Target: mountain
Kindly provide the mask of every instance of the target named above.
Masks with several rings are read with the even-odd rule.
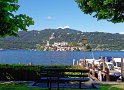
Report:
[[[105,50],[120,50],[124,49],[124,34],[114,33],[115,34],[110,33],[100,32],[83,32],[76,30],[70,29],[68,28],[64,29],[58,28],[60,29],[45,29],[40,31],[34,30],[25,32],[23,31],[19,31],[18,34],[20,36],[16,37],[9,37],[11,36],[4,38],[0,38],[0,48],[7,49],[15,49],[13,48],[20,49],[35,49],[37,44],[41,44],[42,45],[46,44],[46,41],[50,41],[50,43],[57,42],[63,42],[61,41],[70,42],[75,42],[77,43],[82,42],[83,37],[86,36],[88,40],[88,42],[91,46],[91,47],[95,49],[95,48],[99,48]]]

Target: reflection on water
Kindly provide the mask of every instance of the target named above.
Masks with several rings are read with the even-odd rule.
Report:
[[[58,51],[56,52],[50,52],[46,54],[46,56],[50,61],[51,64],[64,64],[65,63],[66,65],[67,63],[66,64],[67,60],[69,57],[69,53],[67,52],[62,52]],[[64,63],[63,63],[63,62],[64,62]]]
[[[59,59],[57,60],[66,59],[68,57],[68,53],[66,52],[57,52],[59,53],[55,52],[53,52],[49,55],[50,59]]]

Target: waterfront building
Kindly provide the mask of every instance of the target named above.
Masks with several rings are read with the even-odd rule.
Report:
[[[51,46],[68,46],[68,42],[63,42],[65,41],[61,42],[53,42],[55,43]]]
[[[45,46],[50,46],[49,41],[47,41],[47,45]]]

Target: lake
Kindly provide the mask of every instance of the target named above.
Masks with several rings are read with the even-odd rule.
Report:
[[[40,51],[24,50],[0,50],[0,64],[19,64],[17,63],[25,64],[29,64],[27,63],[32,62],[32,64],[37,65],[50,65],[57,64],[72,65],[73,63],[73,59],[78,60],[85,57],[86,58],[93,58],[93,56],[96,60],[97,59],[102,56],[106,56],[119,57],[123,58],[124,56],[124,51],[99,51],[87,52],[79,51],[81,52],[71,51]]]

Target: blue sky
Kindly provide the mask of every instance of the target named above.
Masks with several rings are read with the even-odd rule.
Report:
[[[97,21],[97,19],[92,17],[92,16],[85,14],[78,8],[77,3],[73,0],[19,0],[19,3],[20,7],[17,13],[19,13],[26,14],[34,19],[35,23],[34,25],[29,27],[28,29],[31,30],[42,30],[48,28],[52,28],[56,29],[58,27],[62,27],[69,26],[70,28],[86,32],[93,32],[95,31],[104,32],[119,33],[123,33],[124,31],[124,23],[122,23],[114,24],[105,20],[101,20]]]

